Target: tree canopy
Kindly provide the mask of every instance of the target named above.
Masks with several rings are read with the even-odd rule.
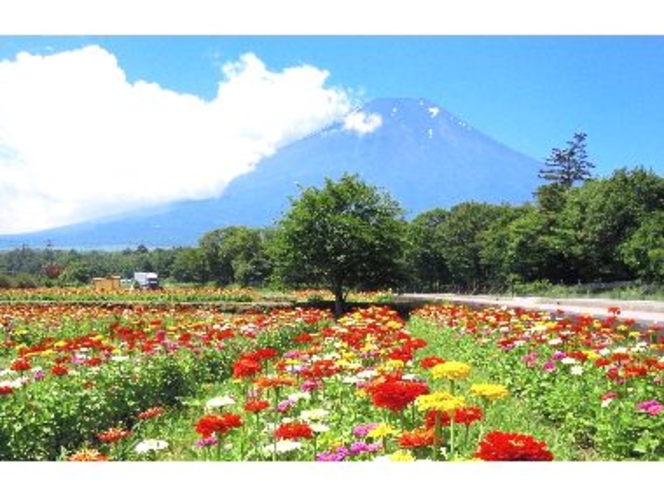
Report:
[[[347,291],[354,288],[369,289],[398,283],[403,276],[406,224],[402,207],[386,193],[361,181],[358,175],[345,175],[337,182],[327,178],[323,188],[310,187],[303,189],[299,198],[291,200],[291,206],[278,225],[272,247],[276,275],[282,282],[326,287],[335,294],[336,313],[342,312]]]

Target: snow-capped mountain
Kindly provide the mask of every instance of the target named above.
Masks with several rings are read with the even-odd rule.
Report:
[[[326,177],[337,179],[346,172],[356,173],[367,183],[386,189],[407,211],[409,219],[424,211],[438,207],[447,208],[465,201],[521,203],[530,200],[538,184],[537,174],[543,164],[511,149],[478,131],[440,106],[423,99],[385,99],[373,100],[354,112],[345,119],[279,150],[275,155],[260,162],[253,171],[235,179],[218,198],[177,203],[147,212],[140,212],[110,221],[91,222],[29,234],[0,237],[0,249],[23,244],[41,248],[48,239],[57,248],[133,247],[141,243],[149,247],[166,247],[196,244],[201,235],[210,230],[230,225],[267,226],[277,221],[290,205],[289,198],[297,197],[300,186],[322,186]]]

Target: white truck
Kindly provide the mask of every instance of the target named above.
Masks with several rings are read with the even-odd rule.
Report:
[[[134,286],[142,290],[156,290],[160,288],[158,274],[154,272],[134,272]]]

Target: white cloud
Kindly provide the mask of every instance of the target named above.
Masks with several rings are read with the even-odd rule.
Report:
[[[382,119],[380,115],[374,114],[367,115],[362,112],[354,112],[354,113],[347,115],[344,121],[344,128],[345,130],[354,132],[361,136],[373,132],[382,125]]]
[[[0,233],[17,233],[53,227],[182,199],[196,199],[219,195],[231,179],[250,170],[260,159],[272,154],[280,147],[341,118],[351,109],[350,97],[344,90],[326,87],[327,72],[307,65],[272,72],[254,55],[248,54],[224,66],[216,97],[209,102],[192,95],[177,93],[145,81],[130,83],[113,55],[100,47],[90,46],[83,49],[43,56],[20,53],[13,62],[0,60]]]

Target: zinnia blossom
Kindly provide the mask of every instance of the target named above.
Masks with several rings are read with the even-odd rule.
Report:
[[[153,418],[155,418],[161,415],[165,412],[165,408],[161,407],[151,407],[144,411],[139,414],[138,417],[141,420],[145,420]]]
[[[420,367],[424,369],[429,369],[437,365],[445,362],[445,360],[437,356],[430,356],[423,358],[420,362]]]
[[[418,429],[411,431],[403,432],[399,438],[398,443],[401,448],[411,448],[428,447],[434,445],[434,433],[433,429]]]
[[[434,379],[448,378],[454,380],[461,380],[466,378],[470,375],[471,367],[467,363],[452,361],[435,365],[430,371]]]
[[[268,401],[261,399],[250,398],[244,405],[244,409],[249,412],[253,413],[257,413],[268,408],[270,406]]]
[[[67,461],[77,462],[102,461],[108,461],[108,456],[101,453],[95,449],[82,449],[71,455],[67,457]]]
[[[553,461],[553,455],[547,448],[546,443],[535,440],[532,436],[513,433],[506,433],[498,431],[494,431],[487,434],[480,443],[479,448],[474,456],[485,461]]]
[[[664,411],[664,405],[658,401],[653,399],[653,400],[644,401],[637,404],[637,410],[646,413],[651,416],[655,416]]]
[[[259,360],[252,358],[242,357],[235,361],[233,368],[233,378],[244,378],[253,377],[262,371],[262,366]]]
[[[203,438],[207,438],[215,434],[223,435],[230,431],[233,428],[241,427],[243,423],[239,415],[230,413],[227,413],[222,415],[214,414],[203,416],[196,424],[195,429]]]
[[[104,443],[111,444],[115,443],[130,436],[131,431],[121,428],[116,427],[100,433],[96,436],[100,441]]]
[[[296,378],[287,376],[281,376],[277,377],[256,377],[253,384],[262,389],[276,388],[284,386],[290,386],[295,385],[297,381]]]
[[[496,384],[473,384],[470,388],[470,392],[475,395],[481,397],[494,401],[500,399],[504,398],[508,396],[508,391],[506,387],[502,385]]]
[[[154,451],[158,451],[166,449],[168,447],[168,443],[163,440],[152,439],[148,439],[142,441],[135,446],[135,452],[140,454],[149,452]]]
[[[301,439],[310,439],[314,437],[314,432],[309,424],[297,422],[291,422],[280,425],[275,431],[274,436],[278,439],[296,440]]]
[[[419,411],[423,411],[434,410],[444,412],[451,412],[466,405],[465,404],[465,397],[456,396],[444,391],[439,391],[434,393],[420,396],[416,399],[416,405]]]
[[[367,388],[372,398],[372,402],[376,407],[389,409],[394,412],[400,412],[409,404],[413,402],[417,397],[430,392],[425,383],[409,381],[389,379]]]

